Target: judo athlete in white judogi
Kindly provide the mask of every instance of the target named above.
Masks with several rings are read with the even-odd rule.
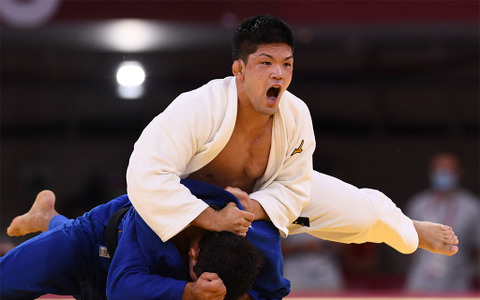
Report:
[[[454,244],[458,243],[450,227],[437,224],[412,221],[387,197],[379,191],[368,189],[359,189],[332,177],[313,171],[312,160],[315,144],[312,121],[308,108],[303,101],[286,90],[291,81],[293,72],[293,36],[289,27],[283,21],[271,16],[263,15],[245,20],[235,32],[232,42],[234,60],[232,70],[234,76],[212,81],[197,89],[180,95],[144,129],[133,150],[127,172],[127,191],[133,205],[144,220],[165,242],[190,224],[214,231],[226,230],[245,236],[253,219],[270,219],[283,236],[305,232],[324,239],[345,243],[384,242],[402,253],[412,253],[419,246],[431,251],[452,255],[459,249]],[[214,184],[235,194],[247,211],[222,216],[195,197],[178,182],[184,178],[196,179]],[[298,217],[308,218],[309,226],[294,223]]]

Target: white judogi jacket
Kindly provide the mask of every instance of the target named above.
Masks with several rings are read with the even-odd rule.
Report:
[[[133,205],[147,224],[165,241],[177,234],[207,208],[207,204],[193,196],[187,188],[180,184],[180,179],[200,169],[214,159],[226,145],[230,138],[235,125],[238,103],[236,86],[234,76],[219,80],[214,80],[197,89],[180,95],[145,128],[137,142],[131,155],[127,172],[127,188],[129,197]],[[278,111],[274,114],[271,146],[268,163],[264,175],[258,179],[250,196],[261,204],[273,223],[285,237],[288,233],[287,226],[297,218],[310,196],[312,173],[312,156],[315,146],[315,141],[311,118],[308,108],[303,101],[286,91],[281,98]]]
[[[271,149],[268,164],[264,175],[258,179],[249,197],[258,201],[283,236],[305,232],[320,238],[345,243],[384,242],[402,253],[410,253],[416,250],[418,243],[418,236],[412,223],[391,200],[378,190],[360,189],[333,177],[314,171],[312,185],[312,156],[315,146],[315,142],[310,113],[305,103],[287,91],[282,96],[278,110],[274,117]],[[178,233],[195,219],[207,206],[180,183],[180,179],[200,169],[214,159],[226,145],[230,138],[234,128],[237,110],[237,94],[235,80],[232,76],[221,80],[214,80],[196,90],[182,94],[147,126],[136,143],[127,169],[127,189],[131,202],[148,225],[165,241]],[[310,227],[291,224],[299,215],[310,218]]]

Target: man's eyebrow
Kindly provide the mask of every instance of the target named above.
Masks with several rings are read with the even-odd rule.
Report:
[[[266,56],[271,59],[273,59],[273,56],[266,53],[260,53],[259,56]],[[293,59],[293,55],[291,55],[287,57],[283,60],[285,61],[291,59]]]

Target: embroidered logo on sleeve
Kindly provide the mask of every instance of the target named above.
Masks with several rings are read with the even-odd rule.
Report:
[[[299,146],[300,147],[295,148],[293,152],[292,151],[291,156],[295,155],[295,154],[303,152],[303,149],[302,149],[304,142],[304,140],[302,140]]]

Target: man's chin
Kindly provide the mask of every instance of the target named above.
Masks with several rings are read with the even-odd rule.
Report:
[[[277,112],[278,108],[276,106],[275,108],[271,108],[263,110],[261,113],[268,116],[272,116]]]

